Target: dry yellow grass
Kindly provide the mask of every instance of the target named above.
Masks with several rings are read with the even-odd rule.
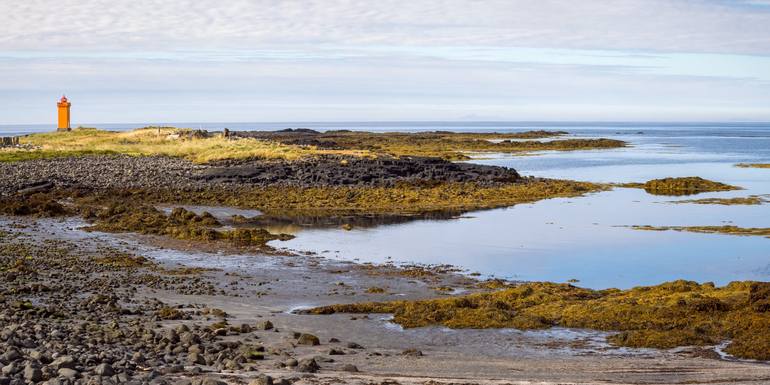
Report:
[[[301,146],[282,144],[276,142],[256,139],[228,139],[221,137],[197,138],[188,138],[190,130],[171,128],[143,128],[126,132],[117,132],[92,129],[76,129],[70,132],[60,132],[30,135],[21,139],[22,144],[33,146],[35,149],[16,149],[0,153],[0,161],[10,161],[79,155],[100,154],[123,154],[135,156],[163,155],[184,158],[197,163],[204,163],[218,160],[251,158],[270,159],[284,159],[291,160],[314,155],[327,154],[368,155],[367,151],[339,150],[320,150],[312,146]]]
[[[297,143],[297,135],[271,133],[267,136],[243,137],[232,138],[196,136],[194,130],[169,127],[148,127],[126,132],[116,132],[87,128],[77,128],[72,131],[36,134],[21,138],[22,148],[0,150],[0,162],[4,162],[61,157],[106,154],[122,154],[138,156],[157,155],[181,157],[200,164],[217,160],[250,158],[291,160],[321,154],[337,154],[359,156],[387,155],[392,156],[433,156],[451,160],[470,159],[464,152],[497,152],[522,154],[545,150],[566,151],[624,147],[626,142],[607,139],[568,139],[543,142],[534,140],[516,141],[511,139],[532,139],[559,136],[567,133],[540,131],[516,133],[383,133],[334,131],[312,136],[311,139],[325,145],[320,147]],[[501,142],[489,141],[500,138]]]

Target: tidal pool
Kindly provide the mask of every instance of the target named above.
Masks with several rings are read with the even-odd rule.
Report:
[[[302,230],[293,241],[272,244],[281,247],[315,251],[326,257],[376,262],[386,261],[434,264],[450,264],[484,275],[518,280],[579,281],[577,285],[595,288],[617,287],[625,288],[677,279],[712,281],[719,285],[735,280],[770,280],[770,239],[729,235],[639,231],[626,227],[633,225],[673,226],[730,225],[745,227],[770,227],[770,204],[755,206],[727,206],[666,203],[673,200],[770,194],[770,170],[733,167],[738,162],[770,160],[770,127],[753,127],[746,129],[716,127],[616,129],[606,128],[567,129],[577,136],[600,136],[629,141],[631,147],[611,150],[540,153],[536,156],[487,155],[473,162],[516,168],[523,175],[601,182],[640,182],[661,177],[696,176],[740,186],[745,190],[672,197],[650,195],[642,190],[621,188],[577,198],[554,199],[501,209],[472,212],[460,218],[448,220],[424,220],[373,227],[355,227],[349,231],[334,228]]]

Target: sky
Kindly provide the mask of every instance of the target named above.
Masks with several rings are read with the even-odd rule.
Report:
[[[365,0],[185,0],[96,1],[92,0],[26,0],[0,2],[0,125],[54,123],[56,100],[65,93],[72,103],[72,124],[104,123],[364,121],[770,121],[770,0]]]

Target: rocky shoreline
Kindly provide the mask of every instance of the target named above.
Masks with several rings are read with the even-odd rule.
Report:
[[[109,207],[128,213],[148,206],[170,204],[225,206],[259,210],[265,223],[309,219],[313,222],[325,222],[329,217],[338,225],[377,222],[399,222],[421,218],[451,218],[466,211],[502,207],[556,197],[576,196],[603,190],[606,186],[584,182],[523,177],[511,168],[451,162],[436,158],[404,157],[360,157],[325,155],[293,160],[260,160],[250,159],[219,161],[199,164],[180,158],[160,156],[90,155],[0,163],[0,172],[8,177],[0,179],[0,213],[37,216],[78,215],[88,218]],[[141,223],[134,223],[131,228],[142,229]]]
[[[204,275],[212,270],[181,267],[171,268],[97,240],[74,242],[53,238],[41,240],[34,237],[35,223],[22,225],[18,222],[9,227],[34,229],[30,231],[3,231],[0,235],[0,273],[2,277],[0,303],[0,342],[3,352],[0,356],[0,385],[18,385],[45,382],[50,385],[95,384],[224,384],[223,380],[259,385],[295,383],[306,374],[318,372],[322,368],[351,373],[359,372],[354,364],[336,364],[332,357],[358,353],[366,348],[354,342],[335,339],[322,342],[313,334],[291,330],[280,330],[268,319],[236,323],[228,312],[199,303],[215,298],[239,298],[251,286],[256,286],[249,277],[231,273]],[[161,301],[163,294],[196,298],[195,302],[181,304]],[[325,353],[308,357],[298,356],[296,350],[305,347],[314,348],[323,345]],[[279,379],[259,372],[266,368],[283,370],[285,376]],[[238,372],[248,373],[252,379],[248,382],[237,376]],[[237,283],[232,278],[249,281]],[[35,255],[25,259],[19,255]]]
[[[770,370],[765,365],[704,359],[700,349],[680,349],[676,351],[629,351],[598,344],[591,333],[575,338],[545,337],[501,331],[473,331],[450,333],[439,328],[404,331],[388,327],[388,322],[373,315],[302,316],[289,311],[303,306],[388,298],[416,299],[479,290],[479,282],[455,273],[453,269],[362,265],[327,261],[310,256],[247,256],[260,269],[249,269],[236,254],[219,258],[221,265],[209,263],[215,254],[200,254],[195,245],[182,253],[192,265],[180,265],[150,257],[174,254],[160,238],[107,236],[66,229],[79,224],[60,220],[0,219],[0,348],[0,385],[44,383],[51,385],[111,384],[196,385],[252,384],[411,384],[606,383],[610,384],[671,382],[672,377],[687,383],[754,383],[770,377]]]
[[[5,176],[0,182],[0,195],[12,194],[36,184],[48,182],[52,188],[119,189],[141,188],[148,189],[188,189],[264,186],[319,187],[332,186],[390,187],[401,184],[473,182],[481,186],[497,185],[523,180],[515,170],[499,167],[451,162],[435,158],[406,157],[398,158],[378,158],[327,156],[298,161],[258,160],[220,161],[205,165],[195,164],[184,159],[160,156],[99,155],[35,160],[0,164],[0,174]]]
[[[0,247],[0,385],[83,385],[368,384],[458,384],[667,383],[673,378],[686,383],[748,383],[770,379],[770,369],[758,363],[721,361],[713,346],[657,350],[619,348],[606,343],[607,333],[587,330],[456,330],[432,326],[405,330],[378,312],[359,314],[301,315],[296,310],[339,304],[444,298],[464,307],[462,295],[494,291],[511,283],[479,281],[448,266],[431,267],[358,264],[326,260],[298,250],[274,250],[267,242],[289,238],[252,227],[300,221],[323,226],[359,226],[408,220],[415,214],[448,219],[468,210],[503,206],[560,196],[575,196],[603,189],[597,184],[522,177],[514,169],[450,162],[439,158],[323,155],[301,160],[223,160],[199,164],[180,158],[161,156],[89,155],[0,164]],[[262,216],[218,218],[177,207],[182,204],[257,208]],[[246,247],[229,240],[244,240],[244,234],[261,246]]]

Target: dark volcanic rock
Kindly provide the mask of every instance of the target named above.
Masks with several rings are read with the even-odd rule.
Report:
[[[51,366],[56,369],[60,369],[65,368],[73,369],[75,366],[75,362],[72,356],[64,355],[66,356],[61,356],[55,359],[50,365]]]
[[[28,364],[24,369],[23,371],[23,375],[24,379],[30,382],[37,382],[41,380],[43,376],[42,371],[38,368]]]
[[[491,184],[518,181],[521,176],[514,170],[500,167],[479,165],[467,163],[455,163],[436,158],[412,157],[371,159],[350,157],[322,157],[318,159],[289,162],[268,162],[264,161],[240,162],[223,162],[200,172],[196,178],[211,182],[264,185],[279,184],[310,186],[361,185],[374,186],[392,186],[399,182],[414,183],[434,181],[445,182],[475,182],[481,184]]]
[[[104,376],[112,376],[114,373],[112,366],[106,363],[105,363],[98,365],[94,370],[94,371],[97,375]]]
[[[142,188],[147,189],[197,189],[209,187],[242,186],[268,186],[273,185],[306,187],[317,186],[368,186],[387,187],[402,183],[473,182],[484,186],[516,181],[521,178],[515,170],[501,167],[451,162],[436,158],[407,157],[397,158],[380,157],[375,159],[354,157],[330,156],[294,161],[239,160],[221,161],[206,165],[195,164],[183,159],[158,156],[143,157],[121,156],[86,156],[81,157],[35,160],[0,164],[0,195],[36,192],[57,188],[120,189]]]
[[[203,167],[182,159],[158,156],[148,157],[114,156],[86,156],[78,157],[35,160],[0,164],[0,174],[5,176],[0,182],[0,195],[28,191],[30,187],[40,185],[59,188],[80,187],[101,189],[112,188],[136,188],[191,187],[199,186],[191,178],[193,173]]]
[[[64,241],[56,244],[27,239],[18,233],[4,233],[0,237],[0,266],[14,266],[17,276],[11,280],[0,278],[0,341],[0,385],[24,385],[47,381],[48,385],[125,384],[164,384],[171,380],[167,374],[201,375],[201,367],[184,368],[188,355],[182,341],[197,343],[188,349],[221,354],[223,358],[253,362],[254,357],[236,356],[237,343],[219,340],[200,325],[163,327],[154,322],[156,311],[169,305],[155,299],[133,297],[137,289],[160,285],[178,293],[185,291],[191,277],[180,278],[186,283],[165,285],[178,278],[160,275],[148,276],[154,271],[149,268],[128,279],[122,268],[94,263],[94,256],[116,256],[124,253],[110,247],[77,245]],[[194,359],[196,365],[212,364],[200,359]],[[197,276],[195,286],[204,283]],[[22,260],[18,255],[31,255]]]

